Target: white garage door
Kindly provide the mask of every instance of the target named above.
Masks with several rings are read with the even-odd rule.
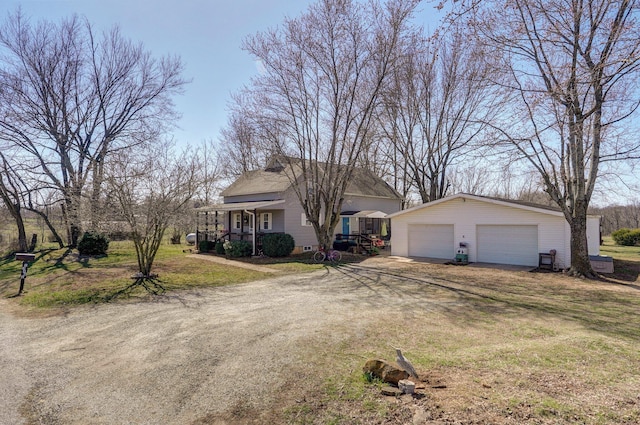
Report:
[[[409,256],[437,258],[444,259],[452,259],[455,257],[454,244],[454,225],[418,224],[410,224],[408,227],[408,248]]]
[[[534,266],[538,266],[538,229],[537,225],[477,225],[477,262]]]

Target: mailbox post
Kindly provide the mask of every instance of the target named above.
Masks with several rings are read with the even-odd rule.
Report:
[[[16,253],[14,258],[18,261],[22,261],[22,269],[20,285],[18,295],[21,295],[24,289],[24,284],[26,277],[29,263],[35,261],[35,254],[27,253]]]

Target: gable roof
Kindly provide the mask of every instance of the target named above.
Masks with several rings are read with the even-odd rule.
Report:
[[[562,211],[558,208],[521,201],[511,200],[460,193],[455,195],[454,195],[416,206],[405,210],[390,214],[386,217],[390,218],[422,209],[427,208],[446,202],[457,199],[466,199],[495,204],[498,205],[521,209],[555,216],[564,217]]]
[[[376,175],[370,170],[363,168],[355,168],[345,192],[345,195],[350,195],[378,197],[397,199],[402,199],[401,195],[383,179]]]
[[[276,161],[271,160],[265,169],[251,171],[244,173],[240,176],[220,194],[225,197],[269,193],[280,193],[286,191],[291,185],[291,181],[285,171],[285,167]],[[369,170],[362,168],[355,168],[344,195],[348,195],[401,199],[401,195],[382,179]],[[301,171],[294,163],[296,175],[300,175]]]
[[[283,171],[278,171],[255,170],[246,172],[240,176],[229,186],[221,192],[221,196],[235,196],[257,194],[270,193],[274,192],[276,193],[283,192],[291,186],[291,182],[287,176]]]

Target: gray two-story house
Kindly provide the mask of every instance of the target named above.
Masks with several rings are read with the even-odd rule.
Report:
[[[206,227],[209,232],[214,231],[217,236],[222,235],[232,240],[243,239],[258,245],[262,235],[269,233],[287,233],[294,237],[296,247],[294,252],[310,251],[317,248],[317,241],[314,230],[307,218],[292,185],[292,180],[278,160],[272,159],[265,168],[244,173],[222,192],[223,203],[209,206],[199,209],[201,231],[205,220],[202,216],[206,212]],[[391,231],[386,214],[390,214],[401,210],[401,196],[382,179],[368,170],[357,168],[354,173],[345,193],[340,223],[336,226],[335,234],[348,235],[359,234],[372,235],[388,239]]]

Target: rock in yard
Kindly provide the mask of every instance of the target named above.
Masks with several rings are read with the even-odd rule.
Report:
[[[368,373],[384,382],[397,385],[399,381],[408,378],[409,374],[397,365],[380,359],[370,359],[365,364],[362,371],[366,374]]]
[[[406,379],[398,381],[398,385],[399,389],[405,394],[414,394],[416,386],[416,384],[409,380]]]
[[[386,386],[381,389],[382,394],[388,396],[399,396],[403,393],[398,388],[390,386]]]

